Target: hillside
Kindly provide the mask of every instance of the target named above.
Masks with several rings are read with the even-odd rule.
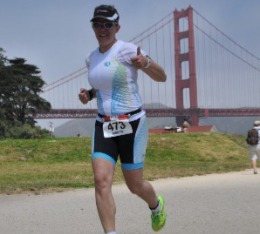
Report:
[[[57,138],[26,140],[18,140],[8,139],[0,141],[0,176],[1,192],[7,192],[9,193],[23,191],[54,190],[62,190],[66,188],[72,188],[93,187],[93,180],[90,157],[91,137],[67,137],[65,138]],[[249,161],[247,157],[247,147],[243,136],[211,132],[201,133],[174,133],[170,133],[150,134],[145,162],[145,178],[149,180],[170,177],[177,177],[243,170],[250,167]],[[115,182],[119,182],[123,180],[120,168],[117,168],[115,175]]]

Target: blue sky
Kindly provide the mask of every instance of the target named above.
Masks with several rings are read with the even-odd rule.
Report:
[[[97,46],[96,41],[89,22],[92,16],[94,7],[103,3],[115,5],[119,12],[121,17],[121,29],[118,35],[118,38],[128,41],[170,13],[176,8],[179,9],[186,8],[190,5],[195,8],[198,12],[224,32],[237,42],[259,57],[260,55],[260,26],[259,28],[260,16],[259,12],[260,6],[260,0],[254,0],[155,0],[115,0],[111,1],[89,0],[17,0],[1,0],[0,15],[0,26],[1,30],[0,39],[0,45],[6,52],[7,58],[20,57],[25,58],[28,62],[39,67],[42,73],[42,77],[47,83],[60,78],[84,66],[84,60],[89,51]]]
[[[259,28],[260,16],[259,12],[260,6],[260,0],[144,0],[109,0],[111,1],[90,0],[1,0],[0,15],[0,46],[6,51],[5,55],[9,58],[20,57],[25,58],[28,63],[36,65],[40,69],[43,80],[49,83],[71,73],[84,66],[84,61],[87,54],[98,45],[97,44],[89,21],[92,17],[95,6],[102,4],[110,4],[115,5],[119,12],[121,28],[117,38],[127,41],[138,35],[152,25],[176,9],[186,8],[190,5],[198,12],[238,43],[260,58],[260,26]]]

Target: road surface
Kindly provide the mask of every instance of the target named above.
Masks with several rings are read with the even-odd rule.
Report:
[[[253,175],[251,169],[246,171],[223,174],[217,174],[180,178],[163,179],[152,182],[157,192],[164,194],[166,202],[166,209],[168,216],[166,224],[163,230],[158,233],[163,234],[260,234],[260,174]],[[103,234],[96,210],[93,189],[77,189],[77,190],[36,195],[32,194],[0,195],[0,234]],[[129,193],[125,185],[115,185],[113,188],[117,206],[117,234],[146,234],[155,233],[151,230],[150,223],[150,213],[145,203],[134,195]]]

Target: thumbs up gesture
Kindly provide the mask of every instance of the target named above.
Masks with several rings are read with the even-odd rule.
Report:
[[[141,55],[140,45],[139,47],[138,45],[137,50],[137,56],[140,55]]]
[[[138,68],[136,69],[140,69],[144,68],[144,67],[147,62],[147,58],[141,54],[141,50],[139,45],[137,48],[137,52],[136,56],[132,57],[131,60],[132,63],[134,67]]]

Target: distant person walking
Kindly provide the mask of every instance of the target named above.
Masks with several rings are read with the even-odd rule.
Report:
[[[248,145],[249,159],[251,160],[251,164],[253,169],[253,173],[255,174],[259,173],[257,171],[257,161],[260,157],[260,120],[258,120],[254,122],[254,126],[253,129],[257,130],[258,137],[257,138],[252,136],[247,138],[247,139],[249,138],[254,139],[251,141],[255,141],[257,142],[252,144],[251,145],[250,140],[247,140]],[[248,131],[251,132],[251,131],[252,130]]]
[[[137,195],[146,202],[151,211],[151,221],[153,230],[158,231],[164,226],[166,219],[166,215],[164,209],[164,199],[162,195],[156,194],[152,185],[143,179],[143,166],[148,134],[146,115],[143,109],[137,83],[138,70],[141,70],[156,82],[164,82],[166,79],[166,75],[163,69],[154,61],[139,47],[133,44],[116,39],[116,33],[120,30],[119,15],[116,9],[110,5],[101,5],[95,8],[93,18],[91,19],[92,27],[99,45],[98,48],[91,52],[87,58],[86,62],[88,70],[88,80],[93,89],[87,90],[81,87],[79,95],[80,101],[85,104],[95,98],[97,99],[98,113],[96,119],[95,128],[92,140],[92,166],[94,175],[95,195],[97,208],[102,225],[106,234],[116,234],[115,220],[116,208],[114,198],[112,194],[112,187],[115,165],[120,157],[122,171],[126,184],[131,192]],[[144,224],[148,222],[143,217],[143,219]]]
[[[182,130],[184,133],[187,132],[187,131],[190,126],[190,125],[187,119],[185,117],[182,124]]]

